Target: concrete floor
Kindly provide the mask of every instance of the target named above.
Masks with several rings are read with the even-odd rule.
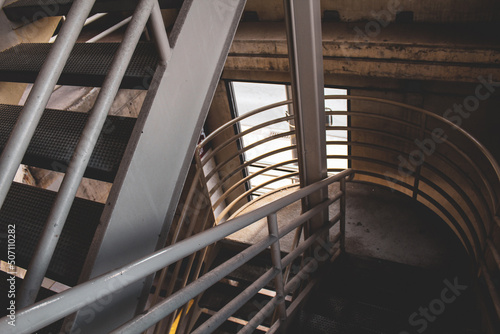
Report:
[[[354,183],[347,184],[346,249],[348,253],[376,258],[426,268],[444,268],[462,261],[466,258],[466,254],[459,241],[440,218],[424,206],[404,195],[376,186]],[[243,230],[228,237],[228,239],[246,243],[253,243],[267,235],[267,224],[264,219]],[[288,189],[272,195],[260,197],[237,214],[249,212],[287,194],[294,189]],[[300,203],[295,203],[278,213],[278,222],[281,226],[300,213]],[[280,244],[283,251],[290,251],[294,233],[289,233]],[[338,212],[338,204],[333,204],[330,210],[330,218]],[[338,185],[332,185],[329,190],[331,195],[338,189]],[[338,223],[332,230],[331,235],[337,234],[338,230]]]

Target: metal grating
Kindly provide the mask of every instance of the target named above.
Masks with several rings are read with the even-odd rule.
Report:
[[[75,149],[88,117],[87,113],[72,112],[47,109],[43,115],[26,153],[23,160],[24,164],[61,172],[65,172]],[[114,116],[108,116],[107,121],[97,143],[88,165],[85,176],[91,178],[112,182],[117,171],[135,124],[136,119]],[[0,105],[0,152],[3,150],[23,106]]]
[[[9,225],[16,225],[16,264],[26,269],[37,245],[39,237],[42,232],[51,208],[56,196],[54,192],[17,183],[13,183],[5,202],[0,211],[0,236],[2,236],[2,250],[0,258],[5,261],[7,256],[6,245],[7,230]],[[76,285],[101,215],[104,208],[103,204],[76,198],[73,204],[50,265],[46,276],[69,286]]]
[[[96,87],[101,87],[115,54],[119,48],[119,43],[76,43],[57,84]],[[3,81],[33,83],[36,79],[41,68],[53,44],[47,43],[22,43],[0,53],[0,76]],[[121,88],[144,90],[148,89],[158,63],[158,57],[155,45],[151,43],[140,42],[137,47],[123,79]]]
[[[60,16],[67,15],[74,0],[43,0],[43,2],[39,0],[19,0],[5,7],[4,10],[8,18],[13,21],[33,21],[48,16]],[[133,0],[97,0],[90,14],[118,11],[133,11],[137,5],[137,1]],[[180,8],[184,0],[159,0],[160,7],[163,9]]]

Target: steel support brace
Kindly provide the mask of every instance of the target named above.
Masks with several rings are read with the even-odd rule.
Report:
[[[245,5],[245,0],[185,0],[170,36],[171,54],[167,67],[160,66],[155,75],[118,172],[86,263],[82,280],[92,278],[149,254],[164,245],[198,140],[238,24]],[[73,329],[85,333],[106,333],[133,317],[138,310],[138,301],[143,293],[149,290],[151,279],[144,279],[111,296],[79,311],[74,322]]]
[[[280,322],[283,323],[286,321],[286,309],[284,287],[283,274],[281,254],[280,246],[278,222],[276,213],[275,213],[267,217],[268,223],[268,229],[270,235],[278,237],[278,240],[271,246],[271,250],[272,262],[275,269],[279,271],[279,275],[276,276],[275,281],[276,294],[278,303],[278,313]]]
[[[327,174],[326,149],[326,134],[324,110],[324,88],[323,57],[320,0],[284,0],[289,55],[292,80],[292,92],[294,103],[294,110],[301,186],[306,186],[325,178]],[[305,210],[323,201],[327,196],[326,191],[321,191],[309,197],[303,204]],[[310,226],[313,230],[318,228],[327,221],[327,212],[312,220]]]

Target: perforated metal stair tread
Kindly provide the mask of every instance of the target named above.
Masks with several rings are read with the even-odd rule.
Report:
[[[0,211],[0,234],[5,240],[9,225],[15,225],[16,239],[16,264],[26,269],[33,254],[56,196],[54,192],[14,182]],[[81,270],[100,219],[104,205],[96,202],[76,198],[73,204],[50,265],[46,276],[54,280],[70,286],[76,285],[80,275]],[[8,254],[4,245],[0,258],[5,261]],[[7,244],[2,241],[2,245]]]
[[[0,290],[3,294],[0,298],[0,317],[4,317],[7,313],[7,308],[10,304],[10,300],[8,293],[10,290],[10,281],[6,281],[12,277],[10,274],[0,271]],[[37,331],[37,334],[41,334],[60,333],[63,323],[63,319],[62,319],[42,329]],[[38,295],[36,300],[37,302],[52,296],[56,293],[45,288],[41,288]],[[15,289],[17,294],[22,285],[22,279],[15,277]]]
[[[57,84],[96,87],[101,87],[112,61],[119,47],[119,43],[77,43],[74,47]],[[34,83],[43,64],[53,44],[45,43],[22,43],[0,53],[0,77],[2,81],[15,82]],[[158,63],[158,56],[154,43],[140,42],[136,49],[121,84],[121,88],[144,90],[148,89]]]
[[[5,7],[4,10],[8,18],[13,21],[24,20],[32,21],[40,18],[42,13],[43,16],[60,16],[67,15],[74,1],[72,0],[46,0],[42,1],[38,0],[20,0]],[[97,0],[90,14],[118,11],[133,11],[137,5],[137,1],[133,0]],[[183,0],[160,0],[159,2],[161,9],[178,8],[182,5]]]
[[[79,139],[89,115],[84,113],[47,109],[44,113],[33,138],[23,159],[24,164],[56,171],[65,172]],[[132,132],[136,120],[132,118],[109,116],[88,165],[85,176],[109,182],[113,181]],[[22,109],[22,106],[0,105],[0,153],[4,149],[10,134]]]

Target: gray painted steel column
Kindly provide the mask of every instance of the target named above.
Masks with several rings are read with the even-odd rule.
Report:
[[[326,149],[326,135],[324,109],[324,90],[323,57],[320,0],[284,0],[290,65],[292,80],[292,92],[294,103],[294,110],[301,185],[303,187],[323,179],[327,176]],[[326,190],[310,196],[303,204],[304,209],[312,207],[325,199],[327,195]],[[310,223],[313,230],[318,228],[327,221],[327,215],[319,216]]]
[[[82,279],[99,275],[149,254],[165,242],[195,149],[230,47],[245,4],[245,0],[185,0],[170,37],[172,52],[168,66],[159,68],[154,78],[140,114],[123,160],[117,175],[87,260]],[[78,312],[73,328],[84,333],[106,333],[134,316],[140,295],[147,282],[142,280],[85,308]]]

